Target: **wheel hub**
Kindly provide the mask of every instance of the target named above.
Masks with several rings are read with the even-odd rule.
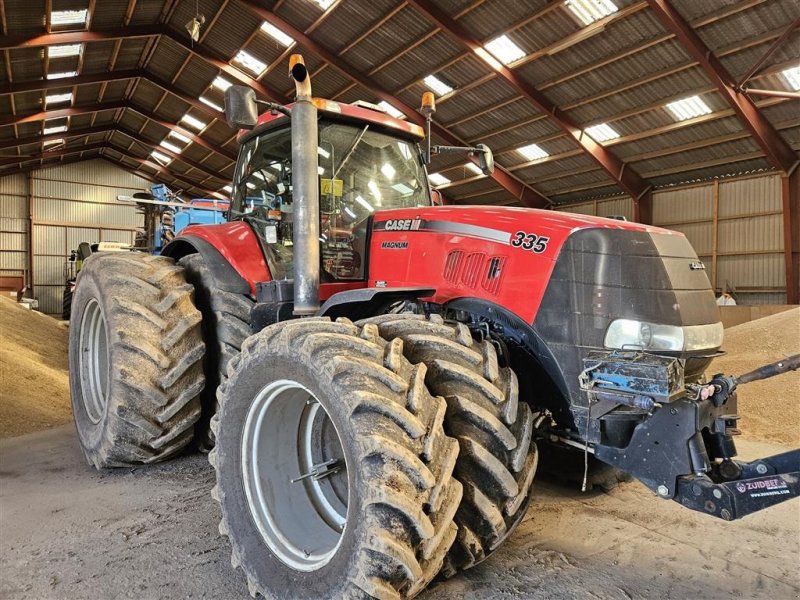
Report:
[[[104,314],[99,303],[93,298],[87,303],[82,316],[79,335],[80,350],[79,361],[79,372],[82,401],[89,420],[94,424],[99,423],[105,414],[107,407],[109,380],[110,373],[109,366],[109,347]]]
[[[298,571],[314,571],[328,563],[338,549],[346,526],[348,500],[347,463],[338,433],[325,409],[307,388],[292,380],[279,380],[263,388],[251,404],[244,426],[242,445],[242,479],[250,512],[264,542],[281,561]]]

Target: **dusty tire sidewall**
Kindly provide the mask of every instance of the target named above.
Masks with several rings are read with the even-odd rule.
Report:
[[[347,598],[347,574],[351,571],[359,539],[362,535],[359,518],[364,509],[360,492],[360,475],[354,450],[356,442],[343,403],[335,401],[339,393],[321,368],[315,373],[299,361],[265,351],[255,351],[227,383],[225,400],[221,408],[217,441],[217,474],[223,512],[234,548],[238,551],[245,570],[255,579],[259,589],[283,600],[309,600],[321,598]],[[263,388],[270,383],[281,379],[292,380],[304,386],[313,393],[334,423],[339,434],[348,466],[348,522],[337,552],[326,565],[314,571],[302,572],[287,566],[271,552],[261,536],[252,518],[242,483],[242,442],[244,425],[251,405]],[[296,591],[296,595],[288,596],[289,590]],[[345,586],[337,591],[336,585]]]
[[[112,299],[104,292],[103,287],[93,271],[83,270],[80,277],[80,285],[76,287],[72,302],[72,312],[69,330],[69,378],[72,409],[75,425],[84,451],[87,455],[98,454],[112,414],[115,409],[115,399],[117,398],[114,368],[116,362],[114,338],[115,324],[111,309]],[[84,403],[80,365],[80,332],[86,306],[93,298],[101,307],[105,321],[109,357],[108,362],[110,373],[105,409],[102,417],[97,424],[91,422]]]

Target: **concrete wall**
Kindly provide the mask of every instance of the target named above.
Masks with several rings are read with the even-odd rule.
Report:
[[[33,171],[29,174],[13,174],[0,179],[0,275],[22,274],[27,282],[32,284],[42,312],[60,316],[64,278],[64,264],[71,250],[76,248],[80,242],[114,241],[133,243],[136,229],[141,226],[141,218],[134,206],[118,203],[115,196],[148,189],[151,183],[105,161],[95,160],[65,165],[61,165]],[[29,274],[31,258],[34,271]]]

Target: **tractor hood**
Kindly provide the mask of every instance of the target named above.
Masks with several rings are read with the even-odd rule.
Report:
[[[672,241],[672,246],[680,246],[679,255],[698,259],[681,233],[630,222],[552,211],[504,207],[455,207],[449,206],[379,211],[373,217],[370,256],[370,285],[380,287],[422,286],[438,289],[436,301],[441,302],[460,297],[477,297],[501,305],[530,325],[534,322],[556,262],[569,238],[579,232],[588,230],[605,232],[604,237],[631,239],[634,249],[655,238]],[[705,272],[700,272],[694,285],[709,287]]]

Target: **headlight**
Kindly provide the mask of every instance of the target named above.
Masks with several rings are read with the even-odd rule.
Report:
[[[628,319],[619,319],[612,322],[606,333],[604,343],[605,347],[617,349],[634,349],[672,351],[676,352],[702,350],[721,347],[723,339],[723,327],[721,323],[692,326],[677,326],[652,323]]]

